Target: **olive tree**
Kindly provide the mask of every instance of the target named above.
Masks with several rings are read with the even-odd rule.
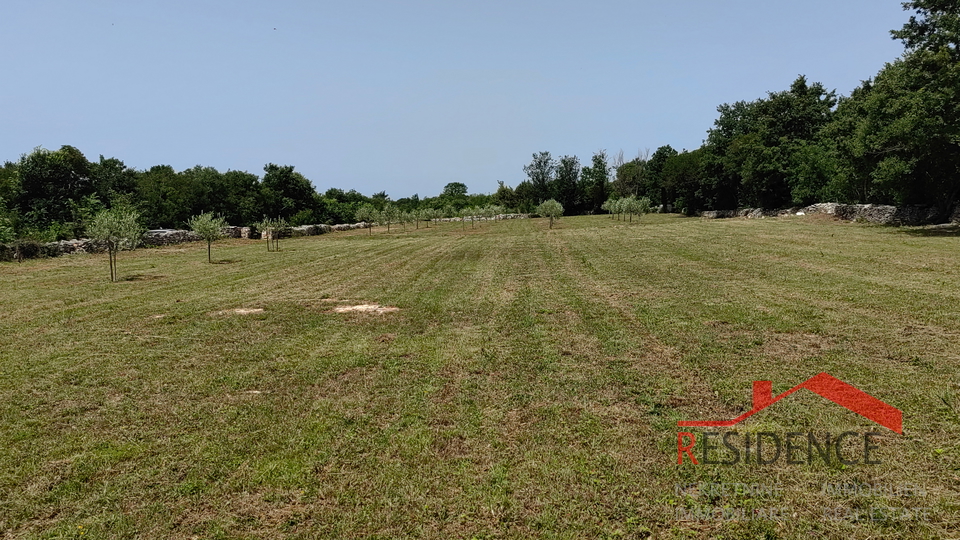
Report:
[[[558,219],[563,213],[563,208],[560,203],[553,199],[549,199],[536,207],[535,212],[539,215],[550,218],[550,226],[551,230],[554,219]]]
[[[223,237],[223,233],[222,229],[226,226],[226,220],[221,216],[216,216],[212,213],[207,212],[196,215],[190,218],[187,223],[191,230],[207,242],[208,252],[208,263],[212,263],[211,246],[213,242]]]
[[[610,215],[611,219],[614,219],[615,210],[616,206],[616,200],[612,198],[608,198],[601,206],[601,209],[608,212]]]
[[[390,231],[390,227],[391,223],[396,223],[400,218],[400,212],[398,208],[387,202],[379,213],[377,221],[381,223],[386,223],[388,234]]]
[[[355,217],[358,221],[363,222],[368,230],[368,234],[372,234],[372,227],[378,217],[378,213],[374,206],[368,203],[361,206],[356,212]]]
[[[138,245],[145,230],[139,223],[140,214],[135,210],[128,207],[116,207],[99,212],[95,215],[87,227],[87,234],[94,240],[106,245],[108,253],[111,281],[117,281],[117,273],[116,258],[118,250],[125,248],[133,249]]]
[[[265,217],[262,221],[255,225],[262,233],[262,237],[267,240],[267,245],[268,251],[279,251],[280,231],[288,226],[286,220],[282,218],[273,219]]]

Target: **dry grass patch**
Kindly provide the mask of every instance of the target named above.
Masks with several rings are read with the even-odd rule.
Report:
[[[356,305],[335,306],[332,311],[336,313],[369,313],[380,314],[396,312],[400,310],[398,307],[384,306],[377,304],[360,304]]]

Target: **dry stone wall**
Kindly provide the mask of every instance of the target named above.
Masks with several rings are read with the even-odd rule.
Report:
[[[701,212],[701,216],[708,219],[740,217],[753,218],[772,217],[790,215],[823,214],[833,215],[840,219],[891,225],[902,225],[913,226],[939,223],[943,222],[942,215],[936,208],[923,206],[902,206],[859,204],[850,205],[833,203],[819,203],[810,206],[776,210],[768,210],[756,208],[750,208],[735,210],[718,210]],[[949,214],[948,221],[954,223],[960,223],[960,204]]]

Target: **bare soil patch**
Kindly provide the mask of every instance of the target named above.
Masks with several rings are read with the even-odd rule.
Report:
[[[226,310],[222,310],[214,313],[214,315],[226,315],[235,314],[244,315],[260,313],[264,312],[264,308],[236,308],[234,309]]]
[[[357,312],[361,313],[373,313],[380,314],[400,311],[398,307],[388,306],[384,306],[377,304],[360,304],[358,305],[354,305],[338,306],[332,309],[335,313],[341,313]]]

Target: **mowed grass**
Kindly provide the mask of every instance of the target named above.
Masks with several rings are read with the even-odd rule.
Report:
[[[652,215],[632,224],[596,216],[564,218],[550,231],[544,219],[405,230],[358,231],[282,241],[280,253],[268,253],[263,242],[232,240],[214,245],[215,264],[207,264],[204,243],[120,253],[121,282],[110,284],[105,254],[0,264],[0,530],[6,538],[947,538],[960,531],[960,235],[836,222],[814,216],[756,220],[704,220]],[[753,380],[771,380],[778,393],[824,370],[904,410],[904,435],[896,435],[809,392],[801,392],[737,427],[742,431],[881,431],[879,465],[676,465],[677,420],[730,419],[750,409]],[[746,509],[788,507],[784,520],[681,520],[675,510],[701,505]],[[778,483],[783,492],[755,498],[677,493],[676,484],[698,482]],[[922,497],[821,494],[822,483],[913,484],[923,489]],[[930,508],[927,518],[825,520],[824,508],[864,509],[876,506]],[[368,303],[397,306],[396,313],[334,313],[333,307]]]

